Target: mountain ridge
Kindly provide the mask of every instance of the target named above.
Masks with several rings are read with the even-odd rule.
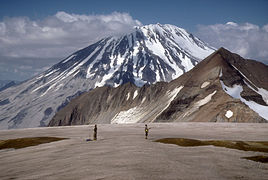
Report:
[[[231,64],[243,64],[244,59],[239,56],[221,48],[202,61],[195,67],[178,78],[168,83],[161,82],[151,85],[145,85],[142,87],[130,87],[130,85],[125,85],[114,88],[110,88],[109,91],[98,91],[101,89],[96,89],[81,96],[76,98],[67,106],[68,110],[63,109],[56,114],[49,123],[50,126],[67,125],[73,125],[93,123],[122,123],[145,122],[189,122],[201,121],[204,122],[267,122],[268,116],[265,112],[268,111],[268,102],[264,99],[268,98],[268,94],[263,94],[262,88],[267,93],[268,91],[264,89],[264,85],[266,85],[267,79],[262,81],[261,86],[256,87],[255,82],[259,82],[253,76],[249,79]],[[260,69],[264,74],[268,74],[267,65],[265,69]],[[250,81],[257,89],[254,90],[247,81]],[[99,109],[90,108],[91,103]],[[105,99],[100,100],[94,98],[100,96]],[[265,109],[260,112],[256,107]],[[250,61],[250,63],[258,63],[254,61]],[[243,67],[244,71],[248,69]],[[87,103],[86,107],[83,103]],[[75,108],[75,113],[72,109]],[[76,114],[74,117],[72,113]]]

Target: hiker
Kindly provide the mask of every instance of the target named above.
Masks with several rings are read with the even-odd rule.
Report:
[[[147,139],[149,131],[149,129],[150,129],[152,128],[148,128],[147,124],[145,124],[145,139]]]
[[[94,132],[93,140],[97,140],[97,125],[95,123]]]

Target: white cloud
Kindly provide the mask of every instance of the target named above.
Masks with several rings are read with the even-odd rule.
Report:
[[[116,12],[106,15],[87,15],[69,14],[65,12],[59,12],[42,20],[34,21],[26,17],[5,18],[0,24],[0,56],[15,57],[41,57],[45,58],[58,57],[66,57],[71,53],[92,43],[104,37],[114,35],[118,35],[129,32],[133,29],[134,26],[141,25],[139,21],[133,19],[129,14]]]
[[[217,48],[221,47],[225,47],[231,51],[239,54],[244,57],[261,61],[268,64],[268,24],[262,27],[250,23],[238,24],[233,22],[229,22],[225,24],[205,25],[198,25],[198,30],[196,35],[211,45]]]
[[[138,21],[133,19],[129,14],[116,12],[105,15],[87,15],[69,14],[65,12],[58,12],[54,15],[41,20],[32,20],[27,17],[4,18],[4,20],[0,22],[0,79],[24,80],[42,72],[50,66],[58,62],[72,53],[93,43],[107,36],[124,34],[132,31],[134,26],[138,26],[142,24]]]

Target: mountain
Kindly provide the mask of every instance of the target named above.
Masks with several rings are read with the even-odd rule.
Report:
[[[0,92],[0,129],[21,128],[46,126],[57,111],[64,107],[70,100],[79,95],[100,86],[108,85],[115,87],[130,82],[138,86],[146,84],[153,84],[159,81],[170,81],[178,77],[191,69],[202,59],[215,51],[205,43],[187,32],[183,29],[175,26],[157,24],[155,25],[149,25],[135,28],[132,33],[119,37],[109,37],[101,40],[83,49],[79,50],[41,74],[19,85],[14,88],[12,87]]]
[[[201,62],[191,70],[178,78],[170,82],[161,82],[151,85],[146,85],[138,87],[131,83],[128,83],[115,88],[106,86],[106,87],[97,88],[74,99],[64,108],[59,111],[53,118],[49,124],[51,126],[73,125],[95,123],[125,123],[148,122],[193,122],[197,121],[206,122],[268,122],[268,67],[262,63],[252,60],[246,60],[238,55],[221,48]]]
[[[0,80],[0,91],[2,91],[8,88],[16,85],[20,83],[19,81],[5,80]]]
[[[9,80],[0,80],[0,88],[4,87],[4,86],[10,82],[12,81]]]

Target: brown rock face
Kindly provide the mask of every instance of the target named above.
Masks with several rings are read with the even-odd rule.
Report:
[[[264,107],[268,110],[268,106],[262,95],[258,91],[259,88],[268,89],[268,67],[262,63],[252,60],[247,60],[222,48],[205,59],[190,71],[184,74],[177,79],[167,83],[161,82],[150,86],[146,85],[140,88],[130,83],[125,84],[116,88],[106,87],[98,88],[83,94],[72,101],[55,115],[48,126],[76,125],[80,124],[103,123],[163,122],[224,122],[268,122],[257,113],[242,102],[239,98],[235,98],[227,94],[227,89],[223,89],[223,85],[229,88],[236,86],[242,87],[240,95],[245,101],[252,101]]]
[[[59,111],[53,118],[50,122],[49,126],[76,125],[86,124],[93,123],[111,123],[111,121],[116,115],[122,111],[126,111],[134,107],[139,106],[143,107],[150,106],[152,110],[149,114],[153,114],[153,107],[157,109],[158,104],[160,106],[162,105],[158,103],[154,103],[161,99],[158,95],[164,94],[166,91],[165,87],[168,83],[161,82],[151,86],[145,85],[140,88],[136,87],[134,84],[130,83],[125,84],[116,88],[109,87],[105,87],[97,88],[89,92],[83,94],[72,101],[64,108]],[[150,119],[150,117],[147,118]]]

